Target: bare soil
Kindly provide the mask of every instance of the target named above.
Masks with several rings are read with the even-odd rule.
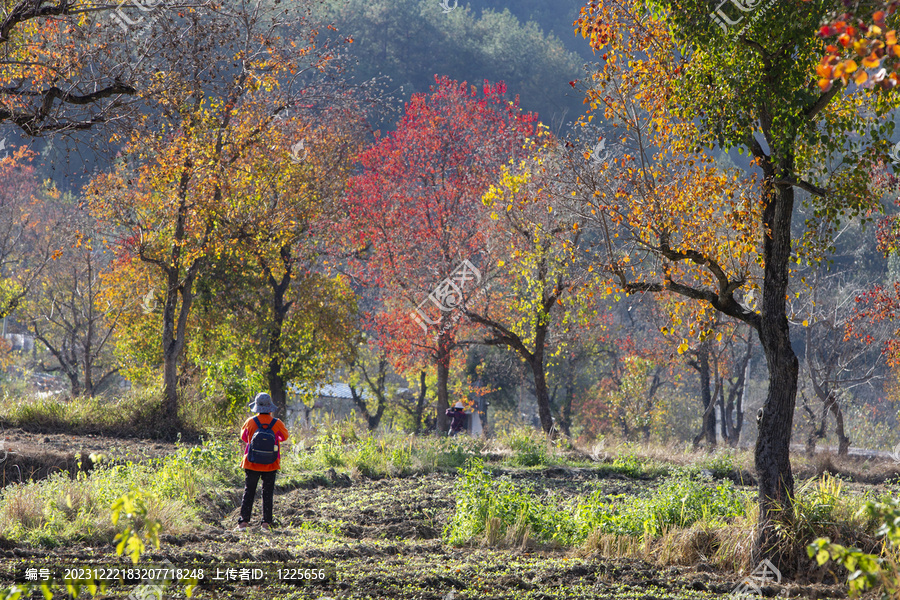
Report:
[[[215,497],[203,498],[202,529],[186,535],[163,535],[161,548],[147,550],[139,567],[169,564],[181,569],[203,569],[203,577],[192,597],[204,599],[239,598],[457,600],[495,600],[618,599],[651,600],[728,598],[741,579],[733,572],[721,572],[705,563],[688,566],[661,567],[647,561],[578,555],[570,551],[530,546],[504,549],[448,546],[440,537],[455,508],[453,490],[457,476],[448,472],[377,480],[350,477],[331,471],[304,484],[283,480],[276,487],[275,511],[278,528],[269,531],[259,528],[260,501],[257,497],[252,528],[235,531],[242,489],[222,489]],[[85,455],[101,451],[112,460],[161,456],[174,450],[174,444],[143,440],[126,440],[6,430],[0,437],[9,453],[2,470],[7,481],[15,481],[19,471],[36,478],[55,469],[78,470],[76,454],[82,455],[82,468],[90,468]],[[75,546],[51,549],[31,547],[0,539],[0,580],[5,586],[22,577],[26,568],[44,568],[57,575],[72,567],[132,567],[127,558],[118,557],[112,544]],[[575,489],[600,476],[592,470],[555,467],[541,470],[507,469],[509,475],[557,490]],[[844,585],[786,581],[762,588],[759,597],[788,597],[817,599],[846,597]],[[606,474],[600,483],[606,494],[628,493],[657,483]],[[265,579],[255,582],[214,578],[227,575],[227,570],[261,569]],[[134,585],[112,584],[97,597],[123,599],[136,591]],[[185,598],[184,585],[167,586],[163,598]]]
[[[133,438],[110,438],[97,435],[73,435],[61,433],[39,433],[14,428],[0,430],[0,486],[32,479],[42,479],[54,472],[62,470],[73,474],[79,470],[90,470],[93,465],[91,454],[104,454],[109,461],[136,460],[163,456],[174,451],[175,445],[171,443]]]

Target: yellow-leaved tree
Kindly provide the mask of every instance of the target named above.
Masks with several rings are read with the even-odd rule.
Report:
[[[153,290],[161,297],[158,312],[141,310],[155,315],[161,361],[163,365],[164,410],[174,429],[178,425],[178,364],[184,352],[197,282],[212,264],[235,251],[235,244],[253,241],[236,233],[236,225],[252,223],[262,213],[273,219],[264,232],[253,232],[253,239],[268,247],[292,226],[293,212],[270,209],[283,195],[304,194],[296,132],[301,125],[287,126],[281,117],[310,90],[335,57],[328,45],[316,46],[318,30],[300,4],[286,13],[270,2],[256,5],[231,7],[218,13],[186,14],[192,26],[171,53],[179,52],[184,58],[161,63],[152,92],[154,109],[125,141],[123,157],[110,172],[97,175],[88,187],[94,213],[115,231],[123,281],[145,281],[152,288],[121,287],[120,293],[143,297]],[[304,44],[286,40],[282,33],[303,33]]]
[[[592,0],[582,11],[577,28],[603,60],[599,70],[593,74],[586,99],[594,113],[600,112],[621,127],[613,142],[622,149],[622,158],[578,178],[577,189],[605,240],[596,250],[619,292],[674,292],[749,325],[758,335],[769,370],[769,389],[760,417],[754,457],[759,488],[759,520],[753,548],[755,558],[768,558],[787,573],[793,563],[777,534],[790,518],[794,491],[789,448],[798,381],[798,361],[791,344],[787,302],[793,262],[819,257],[830,245],[830,235],[841,220],[863,214],[879,205],[870,187],[872,166],[886,153],[884,115],[892,106],[882,98],[846,93],[840,84],[822,92],[815,69],[825,47],[816,33],[829,8],[824,4],[797,0],[760,5],[754,14],[724,21],[702,0],[611,1]],[[798,202],[811,204],[815,234],[795,238],[792,226]],[[725,172],[713,160],[733,149],[751,155],[740,168]]]

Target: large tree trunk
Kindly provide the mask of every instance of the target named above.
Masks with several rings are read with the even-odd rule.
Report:
[[[190,178],[190,165],[186,165],[181,177],[179,195],[179,206],[176,219],[169,265],[163,265],[157,261],[148,258],[140,251],[141,260],[155,264],[161,268],[166,276],[166,296],[163,311],[163,324],[162,345],[164,369],[164,398],[162,411],[171,432],[177,430],[179,425],[178,406],[178,363],[184,347],[187,321],[193,298],[193,284],[200,267],[202,258],[196,258],[186,270],[182,282],[182,243],[186,237],[185,229],[188,213],[187,188]]]
[[[715,399],[711,393],[710,388],[711,381],[709,359],[709,345],[705,342],[700,345],[697,354],[700,380],[701,396],[702,405],[704,410],[701,433],[694,439],[694,448],[698,446],[699,440],[705,437],[707,444],[707,450],[713,450],[716,446],[716,417],[714,404]]]
[[[528,362],[532,370],[538,407],[538,412],[542,428],[545,433],[549,435],[553,427],[553,421],[550,406],[549,394],[544,367],[544,345],[548,327],[544,324],[540,324],[536,327],[535,346],[535,350]]]
[[[422,370],[420,373],[420,391],[414,414],[415,429],[414,431],[415,435],[420,434],[422,425],[422,418],[424,410],[426,397],[426,371]]]
[[[279,354],[273,353],[270,356],[267,372],[267,379],[270,396],[273,402],[279,410],[280,414],[286,414],[287,398],[285,381],[281,374],[281,370],[282,366]],[[280,349],[280,330],[276,334],[274,331],[270,333],[270,350],[274,344],[277,344],[276,348]]]
[[[167,288],[166,299],[163,311],[163,324],[162,347],[163,351],[164,399],[162,409],[163,414],[167,416],[177,415],[178,405],[178,388],[177,365],[181,349],[181,345],[176,334],[176,312],[178,305],[178,291],[177,270],[173,269],[167,273]]]
[[[178,412],[178,364],[184,347],[187,321],[193,299],[193,286],[196,270],[193,265],[183,283],[179,286],[178,271],[174,269],[169,270],[166,301],[163,313],[163,332],[164,394],[163,413],[173,431],[178,428],[179,421]],[[180,305],[178,301],[179,292],[181,297]]]
[[[536,358],[529,363],[534,377],[535,389],[538,407],[538,412],[542,429],[546,434],[550,434],[553,426],[553,421],[550,409],[549,393],[546,381],[543,365],[543,361],[539,361]]]
[[[438,432],[446,434],[449,429],[449,424],[446,412],[450,405],[448,387],[450,364],[452,345],[451,334],[442,331],[438,336],[436,361],[437,365],[437,386],[436,429]]]
[[[791,251],[791,223],[794,199],[793,188],[789,185],[781,185],[768,191],[763,217],[767,233],[764,239],[764,274],[759,335],[766,359],[769,373],[769,387],[760,418],[758,435],[755,450],[755,464],[759,487],[759,515],[758,528],[753,548],[753,563],[768,557],[779,569],[790,569],[789,557],[781,555],[777,529],[778,522],[788,524],[791,517],[794,487],[789,451],[798,380],[798,360],[791,345],[789,325],[786,310],[786,299]],[[791,165],[785,165],[785,172],[792,172]]]
[[[287,405],[286,384],[282,374],[282,337],[284,322],[292,302],[285,300],[292,281],[292,266],[290,246],[285,246],[280,249],[280,255],[284,268],[284,272],[280,280],[275,278],[266,261],[262,260],[262,266],[266,272],[269,285],[272,291],[272,321],[269,327],[268,338],[268,345],[269,363],[267,373],[267,378],[270,396],[282,414],[285,414]]]

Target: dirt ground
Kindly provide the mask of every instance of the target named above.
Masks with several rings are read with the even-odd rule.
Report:
[[[110,461],[160,457],[173,452],[176,446],[172,443],[160,442],[152,440],[110,438],[94,435],[73,435],[57,433],[36,433],[14,428],[0,431],[0,486],[30,479],[41,479],[56,471],[66,471],[73,473],[79,469],[88,470],[92,467],[91,453],[103,453]]]
[[[235,531],[241,489],[224,490],[215,498],[204,499],[203,526],[199,532],[179,536],[163,535],[161,548],[148,550],[139,567],[175,568],[200,579],[191,597],[205,599],[235,598],[459,600],[518,599],[551,600],[572,598],[654,600],[728,598],[740,581],[734,573],[720,572],[708,564],[666,567],[639,560],[584,556],[560,549],[527,547],[501,550],[472,547],[457,548],[443,543],[440,536],[455,508],[453,493],[457,475],[442,473],[379,480],[353,479],[333,471],[303,488],[283,483],[276,488],[275,510],[278,528],[268,532],[255,525],[244,531]],[[19,464],[34,464],[36,469],[75,468],[75,453],[105,452],[110,458],[160,455],[172,451],[174,445],[140,440],[106,440],[90,436],[40,435],[8,429],[0,439]],[[67,569],[100,568],[104,574],[134,567],[124,558],[116,556],[112,544],[48,549],[20,546],[4,540],[0,545],[0,579],[6,585],[23,578],[26,569],[46,569],[51,575],[64,576]],[[600,476],[589,469],[555,468],[539,470],[508,470],[508,474],[548,488],[575,489]],[[761,589],[756,597],[845,598],[844,586],[783,581]],[[141,572],[132,572],[132,585],[112,584],[97,597],[136,599],[149,583],[137,588]],[[599,482],[607,494],[628,493],[635,486],[654,485],[620,476],[607,476]],[[168,585],[162,596],[166,598],[185,598],[185,585]],[[261,506],[258,498],[253,521],[258,524]]]

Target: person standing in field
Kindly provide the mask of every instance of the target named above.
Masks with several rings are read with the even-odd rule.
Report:
[[[289,433],[283,422],[271,415],[277,408],[268,393],[260,392],[250,404],[250,410],[258,414],[246,421],[241,430],[240,438],[244,445],[244,454],[241,465],[246,474],[245,485],[238,524],[238,529],[244,529],[249,526],[258,482],[262,479],[262,495],[263,513],[261,525],[265,529],[270,529],[273,525],[273,508],[275,479],[280,466],[280,443],[288,439]]]
[[[445,412],[450,421],[450,428],[448,432],[448,436],[454,436],[466,432],[466,426],[467,416],[464,411],[464,407],[461,402],[457,402],[452,408],[448,408]]]

